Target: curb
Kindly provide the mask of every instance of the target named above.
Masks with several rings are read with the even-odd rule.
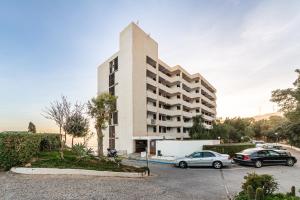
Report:
[[[170,161],[156,160],[148,160],[149,164],[150,163],[166,164],[175,164],[175,161]],[[147,160],[143,159],[135,159],[131,158],[127,160],[133,160],[142,162],[146,162]]]
[[[34,168],[16,167],[12,167],[10,171],[14,173],[22,174],[35,175],[85,175],[89,176],[110,177],[114,177],[135,178],[142,178],[147,176],[147,174],[146,173],[142,173],[132,172],[134,173],[126,172],[121,172],[101,171],[92,170],[76,169],[69,169],[49,168]]]

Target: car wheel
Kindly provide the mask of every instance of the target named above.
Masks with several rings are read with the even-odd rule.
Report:
[[[183,161],[182,161],[180,162],[179,163],[179,167],[182,168],[187,168],[187,163]]]
[[[258,160],[255,162],[255,167],[258,168],[262,167],[262,162]]]
[[[294,160],[290,158],[290,159],[287,160],[287,165],[291,167],[294,166]]]
[[[213,167],[216,169],[221,169],[223,167],[222,162],[218,161],[216,161],[213,163]]]

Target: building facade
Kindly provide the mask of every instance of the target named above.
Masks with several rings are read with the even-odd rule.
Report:
[[[192,125],[192,117],[201,114],[205,120],[204,125],[209,129],[216,116],[216,89],[203,77],[198,73],[194,74],[190,74],[180,66],[170,67],[158,58],[158,44],[147,34],[135,24],[131,22],[120,34],[119,51],[98,67],[98,94],[106,92],[117,96],[117,111],[113,113],[108,127],[104,132],[104,149],[109,148],[115,148],[119,151],[125,153],[142,152],[148,145],[150,153],[155,153],[155,141],[162,139],[183,139],[189,137],[188,131]]]

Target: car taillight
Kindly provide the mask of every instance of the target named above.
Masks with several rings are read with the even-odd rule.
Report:
[[[250,160],[250,156],[248,155],[244,155],[243,158],[243,160]]]

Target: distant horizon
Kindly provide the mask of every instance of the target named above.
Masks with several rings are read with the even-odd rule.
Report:
[[[270,102],[272,90],[291,87],[297,75],[294,70],[300,67],[300,33],[300,1],[295,0],[283,1],[254,1],[224,0],[201,1],[191,0],[185,1],[169,0],[161,2],[154,0],[139,2],[126,0],[110,2],[84,1],[41,1],[31,0],[22,2],[13,0],[0,2],[0,66],[0,131],[9,130],[26,130],[30,120],[36,125],[39,132],[57,132],[57,127],[53,122],[44,118],[41,114],[43,109],[55,100],[59,100],[61,95],[66,95],[73,103],[77,101],[85,103],[97,94],[97,66],[118,50],[119,33],[130,23],[139,21],[139,26],[159,43],[159,55],[171,66],[179,65],[185,68],[190,73],[200,73],[217,89],[217,117],[249,117],[265,113],[272,113],[278,110],[276,104]],[[146,8],[150,12],[143,12]]]

